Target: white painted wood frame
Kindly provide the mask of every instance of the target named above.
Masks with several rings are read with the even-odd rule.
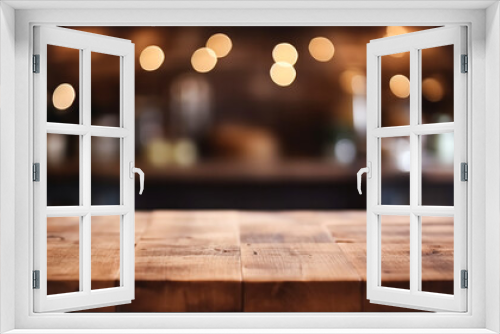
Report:
[[[134,297],[134,181],[129,175],[129,165],[134,163],[134,120],[134,45],[130,41],[94,34],[56,27],[36,26],[34,30],[34,53],[40,56],[40,72],[34,74],[34,162],[40,163],[40,181],[34,183],[34,270],[40,270],[40,288],[34,290],[34,312],[72,311],[126,303],[130,302]],[[47,295],[47,221],[48,217],[79,217],[80,231],[79,237],[80,289],[76,292],[51,295]],[[47,123],[47,45],[78,49],[80,66],[79,71],[79,124]],[[80,181],[79,206],[47,206],[47,134],[79,135],[79,167]],[[91,52],[96,52],[120,57],[120,126],[115,128],[91,125]],[[103,216],[112,215],[120,216],[120,287],[92,290],[91,285],[91,238],[92,216]],[[91,138],[95,136],[120,138],[120,205],[95,206],[91,204]]]
[[[13,329],[13,333],[278,333],[499,333],[500,326],[500,232],[498,203],[500,196],[500,175],[497,171],[500,159],[499,113],[500,91],[500,11],[497,1],[403,1],[396,3],[392,1],[244,1],[232,2],[210,1],[88,1],[20,1],[6,0],[0,3],[1,19],[0,75],[2,94],[0,101],[2,117],[0,133],[1,145],[0,175],[2,182],[13,175],[12,161],[15,157],[15,202],[10,189],[0,189],[4,195],[0,198],[0,267],[1,326],[3,331]],[[468,266],[470,270],[468,296],[468,310],[464,313],[431,313],[381,314],[367,313],[221,314],[33,314],[33,292],[31,288],[32,252],[32,190],[31,173],[33,132],[31,96],[32,92],[30,66],[32,27],[37,24],[116,26],[164,26],[168,25],[245,26],[259,25],[288,26],[384,26],[391,25],[432,26],[464,24],[468,26],[470,66],[468,103],[469,185]],[[485,170],[489,171],[487,183]],[[16,131],[2,131],[11,128]],[[15,216],[11,209],[14,204]]]
[[[467,100],[467,73],[461,73],[461,55],[467,55],[466,27],[452,26],[372,40],[367,47],[367,162],[372,165],[371,178],[367,178],[367,297],[371,302],[424,310],[456,311],[463,312],[467,310],[467,290],[461,287],[461,270],[467,270],[467,182],[461,181],[461,163],[467,163],[467,126],[466,122]],[[427,216],[445,216],[454,217],[454,285],[454,294],[450,295],[422,291],[422,257],[421,218]],[[454,45],[453,61],[454,121],[447,123],[422,124],[422,74],[421,50],[448,45]],[[422,153],[422,135],[450,133],[454,133],[454,206],[447,207],[422,205]],[[382,103],[381,99],[382,67],[381,57],[402,52],[410,52],[410,95],[409,126],[382,127]],[[382,222],[380,218],[384,215],[401,215],[410,217],[410,290],[382,286]],[[408,137],[410,144],[410,205],[402,206],[382,205],[381,139],[396,136]]]

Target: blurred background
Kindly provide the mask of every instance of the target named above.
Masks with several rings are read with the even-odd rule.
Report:
[[[130,40],[136,45],[135,80],[136,163],[146,174],[145,193],[136,197],[136,209],[235,209],[258,210],[324,209],[365,209],[366,198],[356,191],[356,171],[366,165],[366,45],[370,40],[430,28],[426,27],[82,27],[71,28]],[[48,122],[79,123],[79,51],[48,46]],[[426,49],[422,55],[422,123],[453,121],[453,47]],[[48,138],[48,205],[79,205],[79,137],[50,134]],[[423,136],[423,204],[453,205],[453,135]],[[92,125],[120,126],[120,62],[118,57],[92,53]],[[409,125],[409,53],[382,57],[382,126]],[[120,144],[118,139],[92,138],[92,204],[119,204]],[[409,139],[396,137],[382,140],[383,204],[409,204]]]

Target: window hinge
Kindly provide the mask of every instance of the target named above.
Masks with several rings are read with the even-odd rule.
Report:
[[[468,164],[466,163],[461,163],[461,181],[468,181]]]
[[[462,54],[461,57],[461,73],[468,73],[468,56],[464,54]]]
[[[33,57],[33,73],[40,73],[40,55],[38,54],[34,54]]]
[[[461,270],[461,288],[463,289],[467,289],[468,287],[468,271],[466,270]]]
[[[40,271],[38,270],[34,270],[33,273],[33,278],[32,276],[33,283],[32,285],[33,289],[40,289]]]
[[[38,163],[34,163],[33,166],[33,181],[35,182],[39,182],[40,180],[40,164]]]

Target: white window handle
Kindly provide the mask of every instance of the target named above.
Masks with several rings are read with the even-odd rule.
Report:
[[[143,171],[139,168],[135,168],[133,162],[130,162],[129,166],[130,174],[130,178],[133,179],[134,177],[134,173],[135,173],[139,174],[140,178],[140,189],[139,194],[142,195],[144,188],[144,183],[145,175]]]
[[[367,173],[367,178],[371,178],[371,162],[368,162],[368,166],[364,168],[361,168],[357,173],[357,187],[359,194],[362,194],[361,187],[361,177],[363,173]]]

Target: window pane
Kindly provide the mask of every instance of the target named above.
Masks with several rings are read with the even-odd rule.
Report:
[[[421,199],[422,205],[454,206],[454,133],[447,133],[435,135],[425,135],[421,136],[422,154],[422,195]]]
[[[422,123],[452,122],[454,118],[454,77],[453,73],[454,65],[454,49],[453,45],[444,46],[421,50],[422,74]]]
[[[73,135],[47,134],[47,206],[76,206],[80,205],[79,166],[79,162],[80,158],[79,153],[80,137]]]
[[[92,223],[91,228],[91,280],[91,289],[97,289],[108,288],[120,286],[120,236],[121,216],[94,216],[90,218]]]
[[[50,45],[47,45],[47,122],[53,122],[79,124],[80,122],[79,104],[80,50]]]
[[[121,139],[117,138],[97,137],[91,137],[91,144],[92,176],[91,192],[92,196],[91,205],[121,205],[120,190],[120,147]]]
[[[47,219],[47,295],[74,292],[79,291],[79,251],[80,247],[79,240],[79,235],[80,217],[51,217]]]
[[[116,127],[120,126],[120,57],[101,53],[91,52],[91,125],[110,126]]]
[[[453,245],[454,239],[453,235],[454,227],[454,221],[453,217],[421,217],[422,249],[422,291],[450,294],[454,293],[453,283],[454,279],[453,275],[454,273],[454,249]]]
[[[405,289],[409,289],[410,273],[410,216],[380,216],[381,238],[381,286]]]
[[[381,56],[381,62],[381,127],[409,125],[410,99],[409,100],[410,88],[409,84],[410,74],[410,52],[405,52],[397,54]]]
[[[410,146],[409,137],[393,137],[389,138],[381,138],[381,181],[382,199],[381,204],[386,205],[409,205],[410,181]]]

